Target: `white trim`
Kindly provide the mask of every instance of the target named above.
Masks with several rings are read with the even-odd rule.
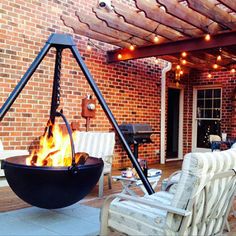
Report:
[[[165,164],[165,145],[166,141],[165,134],[165,125],[166,107],[166,74],[170,69],[171,71],[172,63],[168,62],[167,62],[166,66],[162,69],[161,76],[161,112],[161,124],[160,145],[160,162],[161,164]]]
[[[183,159],[183,131],[184,109],[184,89],[182,88],[180,88],[179,106],[179,126],[178,143],[178,158],[176,159]]]
[[[183,156],[182,158],[168,158],[170,159],[166,158],[166,162],[176,161],[183,160]]]
[[[219,120],[223,119],[222,118],[222,90],[222,86],[218,84],[214,85],[213,85],[195,86],[193,88],[193,105],[192,114],[193,112],[192,119],[192,152],[207,152],[211,151],[211,149],[205,148],[197,148],[197,127],[196,125],[197,119],[195,119],[196,117],[196,109],[197,95],[197,91],[203,89],[221,89],[221,113],[220,117],[221,117]],[[207,120],[209,120],[208,118]],[[215,118],[214,120],[216,120]]]

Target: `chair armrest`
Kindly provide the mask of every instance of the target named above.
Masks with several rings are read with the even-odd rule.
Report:
[[[106,162],[110,164],[112,164],[113,156],[114,155],[105,155],[100,157],[102,158],[104,162]]]
[[[147,205],[151,207],[158,208],[164,210],[165,210],[168,212],[182,216],[187,216],[191,214],[191,212],[183,209],[178,208],[168,205],[163,204],[156,201],[153,201],[149,199],[136,196],[132,196],[123,194],[114,194],[107,197],[104,202],[103,207],[108,207],[108,206],[114,198],[118,198],[123,200],[127,200],[137,202],[142,204]]]
[[[29,151],[27,150],[0,150],[0,160],[2,160],[10,157],[19,156],[29,155]]]

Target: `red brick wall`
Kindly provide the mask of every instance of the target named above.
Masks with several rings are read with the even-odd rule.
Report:
[[[74,11],[86,11],[92,14],[91,9],[96,6],[98,0],[87,0],[85,6],[85,1],[57,0],[44,1],[2,0],[0,12],[1,16],[0,21],[0,107],[24,74],[44,44],[51,33],[71,33],[81,54],[119,124],[123,122],[142,123],[149,123],[156,132],[152,137],[154,143],[140,146],[140,157],[147,157],[150,163],[158,161],[159,157],[155,154],[160,148],[160,82],[160,65],[155,65],[153,58],[112,64],[106,64],[106,50],[111,49],[112,46],[99,42],[93,41],[97,47],[93,47],[92,52],[86,51],[87,38],[74,34],[71,29],[63,25],[60,16],[64,14],[76,19]],[[0,136],[5,147],[9,149],[28,148],[34,139],[41,135],[48,119],[51,99],[54,60],[54,49],[48,54],[2,121],[0,125]],[[181,82],[181,86],[184,86],[184,125],[183,129],[184,154],[191,151],[192,127],[192,102],[193,86],[202,85],[220,84],[223,89],[223,108],[222,127],[227,133],[231,133],[231,96],[236,84],[235,76],[226,71],[212,73],[213,77],[209,79],[206,73],[193,73],[185,75]],[[81,116],[81,101],[91,90],[72,56],[66,49],[63,53],[63,60],[61,84],[62,89],[61,100],[61,106],[69,121],[80,121],[81,129],[85,131],[85,120]],[[95,117],[91,122],[91,130],[111,130],[112,128],[99,105]],[[130,165],[129,161],[118,140],[117,139],[114,164],[117,167]],[[169,74],[169,82],[173,81],[173,75]]]
[[[72,34],[80,52],[114,115],[119,123],[126,122],[149,123],[155,131],[160,131],[160,71],[153,59],[138,60],[113,64],[106,64],[106,50],[112,47],[100,42],[93,41],[99,48],[93,47],[91,52],[86,50],[87,39],[73,33],[71,29],[66,27],[60,19],[61,13],[75,18],[75,11],[86,11],[91,12],[92,7],[96,6],[97,0],[86,1],[86,6],[82,0],[74,1],[37,1],[3,0],[0,12],[2,16],[0,20],[1,27],[0,32],[0,58],[1,62],[0,75],[0,107],[28,68],[44,44],[51,33],[68,33]],[[55,50],[51,49],[15,102],[1,123],[0,136],[6,149],[29,148],[33,140],[41,135],[49,117],[51,97]],[[69,51],[65,50],[63,54],[61,85],[62,89],[61,98],[61,107],[69,121],[80,121],[81,129],[85,131],[85,119],[81,118],[81,101],[91,90],[87,82]],[[153,139],[154,143],[140,147],[140,157],[147,157],[150,163],[157,162],[158,158],[155,154],[155,150],[159,149],[159,134],[154,134]],[[99,105],[95,117],[91,122],[91,130],[108,130],[112,128]],[[114,165],[119,166],[130,165],[125,153],[117,140]]]
[[[225,132],[230,136],[236,138],[235,128],[231,122],[233,117],[232,110],[232,98],[233,92],[236,87],[236,75],[228,70],[223,71],[212,71],[211,73],[212,77],[210,79],[208,76],[208,72],[204,72],[200,73],[195,71],[185,75],[183,79],[181,79],[181,83],[184,87],[184,125],[183,129],[184,133],[183,138],[184,142],[183,145],[184,152],[183,150],[184,155],[192,150],[192,122],[193,116],[192,118],[193,106],[193,91],[194,87],[199,86],[208,86],[206,87],[218,86],[222,88],[222,111],[221,130]]]

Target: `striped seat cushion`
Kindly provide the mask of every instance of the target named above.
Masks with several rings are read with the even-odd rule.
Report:
[[[108,172],[111,170],[112,158],[114,150],[115,140],[115,133],[113,132],[87,132],[75,131],[73,134],[74,144],[75,148],[75,152],[85,152],[89,154],[91,156],[99,158],[102,158],[104,162],[104,173]]]
[[[120,231],[129,235],[143,235],[144,231],[146,235],[158,235],[163,233],[162,229],[165,224],[165,220],[167,213],[165,210],[162,210],[131,201],[119,201],[119,199],[115,199],[111,204],[111,207],[109,211],[109,226],[120,229]],[[173,197],[173,195],[167,192],[158,192],[151,195],[145,195],[144,199],[145,198],[160,202],[161,203],[169,205]]]

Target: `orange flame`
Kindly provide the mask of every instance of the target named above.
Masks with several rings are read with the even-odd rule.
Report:
[[[26,160],[26,164],[28,165],[41,166],[53,166],[57,167],[64,166],[70,166],[72,162],[71,152],[71,148],[70,139],[68,134],[64,135],[59,125],[55,124],[52,128],[52,136],[48,137],[48,132],[44,132],[46,133],[44,135],[40,137],[40,146],[38,151],[34,150],[33,151],[31,155]]]

